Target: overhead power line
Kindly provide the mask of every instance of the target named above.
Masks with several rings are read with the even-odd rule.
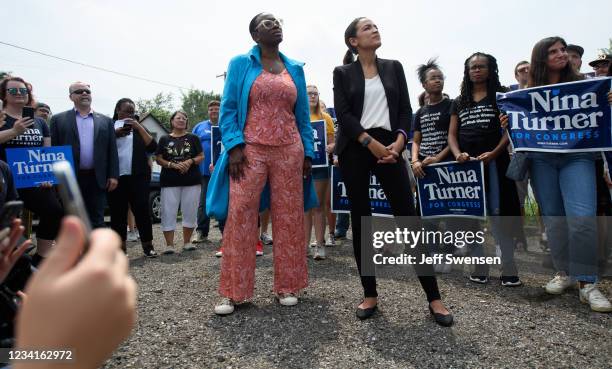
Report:
[[[183,90],[189,90],[190,88],[181,86],[159,81],[124,73],[89,64],[84,63],[66,58],[61,57],[42,52],[6,42],[0,41],[0,44],[22,50],[32,53],[63,61],[66,62],[101,71],[125,77],[139,80],[157,84],[180,89]]]

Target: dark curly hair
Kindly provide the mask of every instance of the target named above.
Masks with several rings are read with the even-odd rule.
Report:
[[[417,69],[417,74],[420,82],[423,84],[425,83],[426,79],[427,72],[431,69],[435,69],[440,70],[440,68],[438,64],[437,63],[437,58],[434,58],[430,59],[424,64],[419,65]]]
[[[473,98],[473,83],[470,79],[469,72],[469,62],[472,58],[477,56],[486,58],[488,61],[487,95],[493,102],[494,109],[498,110],[495,97],[496,92],[505,92],[509,91],[506,87],[502,86],[499,80],[498,65],[495,57],[486,53],[476,52],[467,58],[464,63],[464,75],[460,90],[460,95],[458,99],[458,108],[463,109],[475,106]]]

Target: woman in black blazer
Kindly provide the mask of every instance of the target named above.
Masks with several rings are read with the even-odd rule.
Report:
[[[356,18],[345,31],[345,42],[349,49],[344,59],[344,65],[335,68],[333,75],[335,108],[338,118],[338,131],[336,147],[341,173],[346,186],[351,207],[351,216],[353,220],[353,244],[355,257],[360,274],[365,298],[355,313],[361,319],[366,319],[373,315],[377,308],[376,280],[374,274],[373,252],[372,242],[367,242],[368,247],[361,248],[361,225],[359,220],[361,216],[372,216],[368,189],[370,172],[374,173],[380,182],[385,194],[391,205],[394,216],[415,216],[413,196],[410,191],[408,172],[401,155],[406,145],[412,114],[406,81],[402,66],[398,61],[381,59],[376,56],[376,50],[382,45],[377,26],[368,18]],[[430,311],[439,324],[447,326],[452,324],[453,318],[442,303],[432,265],[415,265],[421,284],[427,295]],[[420,262],[424,250],[418,246],[411,251]],[[359,54],[358,61],[353,61],[353,54]]]
[[[111,228],[119,234],[123,242],[124,251],[127,233],[127,219],[128,205],[130,205],[135,218],[141,241],[144,255],[152,258],[157,256],[152,243],[153,238],[151,216],[149,209],[149,192],[151,169],[148,159],[148,154],[154,153],[157,148],[157,142],[135,118],[135,104],[131,99],[123,98],[117,102],[113,116],[119,161],[119,179],[117,188],[113,191],[108,193],[108,201],[111,213]]]

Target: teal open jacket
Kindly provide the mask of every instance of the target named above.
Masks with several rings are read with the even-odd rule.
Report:
[[[219,123],[224,150],[216,164],[208,186],[206,202],[207,215],[220,219],[226,219],[229,200],[229,151],[236,146],[245,144],[243,133],[248,112],[248,105],[250,90],[255,80],[262,73],[261,54],[260,48],[256,45],[248,53],[234,57],[230,62],[227,72],[221,105]],[[305,157],[314,158],[314,146],[304,72],[303,63],[287,58],[284,54],[280,53],[281,58],[297,89],[297,99],[294,109],[297,125],[304,148]],[[304,204],[305,210],[319,206],[311,175],[304,182]],[[266,183],[260,202],[260,210],[268,208],[270,203],[269,198],[269,185]]]

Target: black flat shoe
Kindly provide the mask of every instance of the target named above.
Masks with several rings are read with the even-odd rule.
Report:
[[[357,308],[356,311],[356,315],[360,320],[364,320],[370,318],[377,310],[377,304],[373,307],[364,309]]]
[[[453,315],[449,313],[450,314],[444,315],[439,313],[435,313],[431,307],[432,306],[429,306],[429,310],[431,314],[434,318],[435,322],[440,325],[446,327],[450,327],[453,323]]]

